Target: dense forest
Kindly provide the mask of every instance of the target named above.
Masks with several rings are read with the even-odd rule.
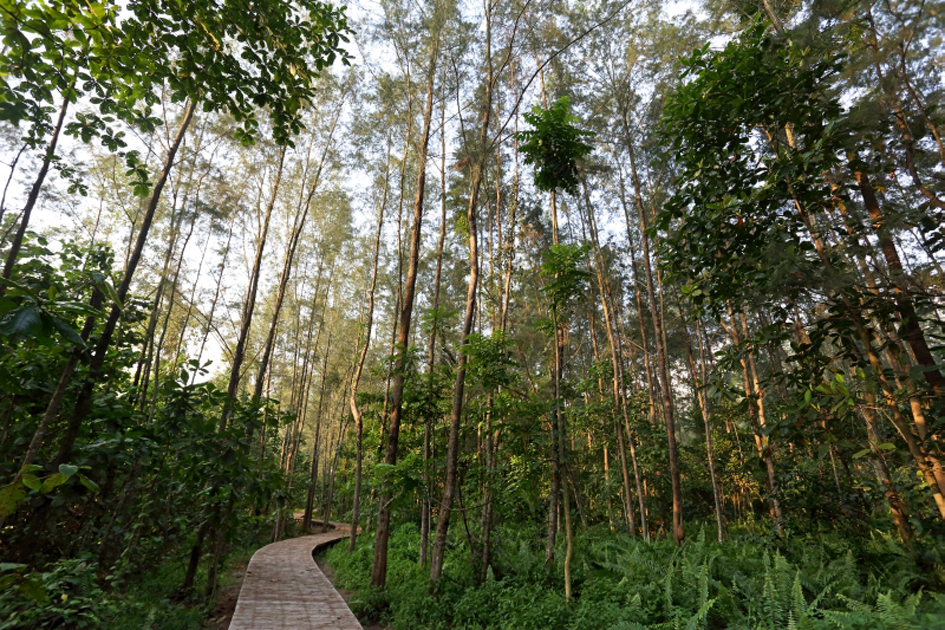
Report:
[[[351,539],[327,555],[359,616],[396,629],[939,628],[945,626],[945,135],[945,4],[928,0],[707,0],[703,3],[653,0],[363,1],[343,9],[313,0],[0,0],[0,255],[0,628],[196,628],[205,623],[234,550],[293,536],[329,520],[352,523]]]

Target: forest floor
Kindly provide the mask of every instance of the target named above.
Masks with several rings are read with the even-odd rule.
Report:
[[[355,597],[355,592],[351,590],[340,588],[335,584],[336,580],[336,575],[331,565],[326,562],[325,553],[328,550],[324,548],[314,555],[315,562],[323,573],[350,606],[353,598]],[[364,630],[390,630],[390,627],[381,625],[375,622],[366,623],[366,621],[360,620]]]
[[[233,566],[224,581],[224,586],[220,593],[216,604],[205,627],[212,630],[228,630],[239,595],[246,569],[248,563],[241,563]]]

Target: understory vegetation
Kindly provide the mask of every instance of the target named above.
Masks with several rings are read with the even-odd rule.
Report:
[[[538,527],[522,525],[497,527],[493,561],[483,581],[460,533],[451,542],[436,598],[428,594],[427,571],[418,563],[420,538],[417,524],[400,525],[391,537],[387,587],[381,591],[370,587],[372,547],[369,537],[350,555],[343,546],[335,546],[325,558],[336,572],[335,585],[355,591],[349,604],[360,619],[380,622],[396,630],[449,628],[475,630],[614,630],[731,628],[756,630],[807,629],[935,629],[945,624],[945,596],[941,595],[944,566],[938,551],[916,558],[893,539],[878,532],[860,538],[824,531],[782,539],[758,524],[733,528],[726,543],[711,540],[711,523],[701,527],[683,548],[665,538],[645,544],[598,525],[576,536],[572,571],[574,602],[565,601],[561,560],[549,572],[544,565]]]
[[[137,630],[198,630],[215,621],[215,614],[224,603],[213,599],[207,602],[193,602],[182,596],[180,588],[188,564],[180,549],[169,549],[166,556],[139,574],[107,574],[96,557],[90,554],[51,563],[38,570],[26,573],[23,566],[2,565],[0,571],[3,589],[0,593],[0,609],[3,613],[0,627],[4,630],[42,628],[95,629],[102,628],[133,628]],[[236,576],[242,576],[249,559],[264,539],[254,541],[250,538],[243,545],[232,549],[223,569],[219,595],[233,596],[229,591]],[[206,575],[198,575],[198,579],[205,579]]]

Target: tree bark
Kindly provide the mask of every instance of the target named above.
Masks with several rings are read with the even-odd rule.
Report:
[[[110,344],[121,315],[121,306],[113,305],[94,350],[88,371],[78,395],[70,421],[65,433],[58,453],[53,463],[54,467],[66,461],[70,457],[82,423],[91,408],[93,389],[100,376]],[[124,303],[130,290],[131,282],[147,241],[152,221],[179,148],[182,143],[193,116],[196,106],[195,101],[190,101],[186,107],[182,121],[174,140],[166,153],[164,165],[152,192],[131,254],[126,265],[122,279],[116,291],[119,302]],[[62,398],[56,396],[54,392],[46,412],[55,415]]]
[[[281,181],[285,159],[286,147],[280,149],[280,156],[270,198],[267,207],[259,243],[257,248],[246,296],[243,307],[241,325],[231,365],[227,390],[227,401],[224,405],[219,424],[219,431],[225,429],[232,406],[232,401],[237,396],[247,340],[253,319],[264,251],[268,235],[272,212],[276,202]]]
[[[362,489],[363,444],[363,417],[356,398],[361,377],[370,346],[375,304],[375,297],[378,275],[378,266],[381,238],[389,188],[389,175],[385,180],[384,190],[378,212],[377,229],[375,238],[371,285],[368,293],[368,308],[364,325],[364,342],[360,349],[356,365],[352,375],[350,390],[349,406],[356,426],[356,456],[355,483],[352,508],[351,527],[348,550],[349,555],[354,551],[358,534],[360,502]],[[387,171],[389,174],[390,158],[390,145],[388,142]]]
[[[454,383],[449,436],[447,445],[446,474],[431,558],[429,593],[434,594],[442,572],[453,500],[457,484],[460,427],[464,403],[464,392],[467,355],[461,348],[457,362]],[[467,207],[469,262],[469,279],[466,298],[462,334],[462,346],[468,345],[474,319],[479,273],[477,218],[478,198],[482,182],[484,165],[481,156],[472,166],[469,201]],[[485,17],[486,35],[486,58],[487,71],[482,119],[478,135],[478,144],[480,148],[485,146],[489,128],[492,105],[493,76],[491,52],[491,9],[487,8]]]
[[[893,284],[893,296],[899,313],[902,326],[901,336],[910,346],[917,362],[922,366],[925,379],[934,392],[941,395],[945,390],[945,379],[940,372],[936,361],[930,350],[909,292],[908,277],[903,266],[891,234],[887,226],[868,175],[858,170],[855,174],[861,194],[879,240],[880,248],[883,253]]]
[[[439,317],[437,313],[439,306],[443,256],[446,235],[447,215],[446,190],[446,174],[445,101],[441,109],[441,134],[440,197],[441,216],[439,240],[437,245],[434,284],[432,292],[432,309],[434,314],[428,341],[427,359],[428,363],[428,387],[431,400],[434,395],[434,382],[436,339],[439,326]],[[424,492],[421,508],[421,533],[419,565],[426,566],[428,558],[430,528],[431,530],[433,492],[431,471],[433,431],[434,418],[432,413],[428,413],[424,423],[423,459],[424,469]]]
[[[629,154],[641,231],[642,255],[647,291],[656,346],[658,365],[658,378],[662,395],[664,418],[666,430],[673,501],[673,536],[677,545],[681,545],[685,536],[683,525],[681,483],[678,460],[678,452],[676,443],[674,407],[669,376],[667,354],[664,342],[662,311],[658,309],[657,300],[653,283],[649,251],[649,241],[646,211],[642,203],[642,197],[633,154],[632,146],[629,142],[627,146]]]
[[[429,141],[433,108],[433,96],[435,73],[440,41],[436,38],[431,42],[430,57],[427,72],[426,101],[423,116],[423,127],[418,148],[418,171],[407,275],[405,281],[397,339],[397,354],[391,401],[391,411],[384,462],[389,465],[395,465],[397,461],[400,424],[402,417],[402,402],[405,383],[404,367],[410,339],[410,328],[418,269]],[[387,547],[389,537],[391,490],[385,488],[380,495],[371,583],[374,588],[382,588],[386,583]]]
[[[32,185],[25,205],[21,213],[20,224],[10,245],[2,274],[2,280],[10,280],[31,216],[50,166],[55,158],[55,153],[69,106],[69,99],[64,95],[55,126],[44,156],[40,170]],[[0,299],[5,295],[7,287],[6,283],[0,283]],[[70,82],[69,91],[73,89],[78,74],[74,74]]]

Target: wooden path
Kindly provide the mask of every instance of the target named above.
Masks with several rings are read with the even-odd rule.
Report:
[[[312,552],[316,547],[348,537],[349,527],[334,523],[335,529],[326,533],[299,537],[268,545],[258,550],[253,556],[247,568],[229,630],[363,630],[361,626],[341,596],[314,562]]]

